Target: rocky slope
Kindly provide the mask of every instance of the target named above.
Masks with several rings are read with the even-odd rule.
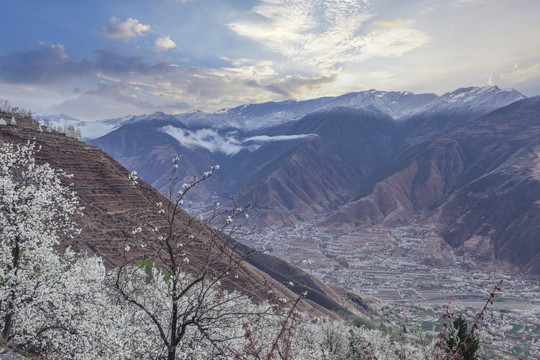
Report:
[[[390,161],[388,166],[375,175],[370,185],[363,189],[364,196],[348,204],[327,218],[323,224],[332,227],[347,227],[373,223],[400,223],[408,220],[419,214],[436,223],[440,233],[447,243],[463,252],[470,253],[480,261],[489,261],[495,258],[506,260],[528,272],[540,274],[540,244],[537,240],[537,235],[540,230],[540,98],[530,98],[509,105],[482,117],[469,124],[419,144],[407,145]]]
[[[336,208],[353,199],[364,179],[376,168],[390,156],[399,143],[398,129],[394,121],[386,115],[379,112],[339,108],[309,114],[280,132],[286,136],[310,135],[293,141],[281,142],[271,142],[264,144],[254,151],[233,157],[224,163],[224,176],[227,188],[236,191],[245,186],[247,195],[252,197],[258,194],[263,202],[269,204],[273,210],[266,214],[270,218],[263,218],[268,223],[274,222],[279,214],[283,222],[293,223],[297,220],[311,219],[325,212]]]

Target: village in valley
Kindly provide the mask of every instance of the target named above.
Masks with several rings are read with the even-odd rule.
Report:
[[[540,357],[540,280],[534,277],[525,277],[504,264],[475,263],[475,259],[467,258],[457,253],[433,232],[429,225],[421,225],[415,221],[399,226],[378,226],[352,231],[322,229],[314,222],[299,222],[289,227],[267,227],[246,239],[246,243],[258,249],[279,257],[317,276],[327,283],[339,285],[363,297],[378,299],[369,305],[390,325],[381,325],[383,330],[391,332],[415,331],[435,336],[440,331],[443,320],[442,314],[448,310],[456,315],[461,314],[472,323],[484,304],[486,295],[493,290],[493,286],[502,280],[502,290],[496,297],[481,321],[479,335],[486,352],[505,358],[536,359]]]

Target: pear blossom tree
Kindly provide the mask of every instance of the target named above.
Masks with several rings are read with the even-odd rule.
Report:
[[[69,236],[78,231],[71,216],[80,210],[75,192],[61,184],[61,179],[71,177],[63,172],[52,169],[48,164],[40,165],[35,162],[36,144],[32,143],[21,145],[6,143],[0,149],[0,319],[2,328],[1,332],[2,338],[6,341],[24,336],[26,330],[21,325],[25,314],[35,313],[42,303],[45,294],[56,285],[60,278],[64,265],[64,261],[55,250],[62,237]]]
[[[161,224],[146,224],[132,230],[133,241],[125,246],[125,263],[117,269],[111,285],[126,302],[145,314],[160,338],[165,353],[164,358],[170,360],[181,358],[197,344],[208,343],[206,356],[212,357],[224,354],[224,343],[243,336],[241,317],[253,312],[249,299],[243,294],[222,290],[222,282],[232,278],[244,259],[252,253],[239,253],[231,236],[249,233],[253,230],[244,228],[237,222],[239,217],[247,218],[248,212],[257,205],[250,203],[241,206],[233,199],[233,210],[225,209],[216,203],[206,223],[185,214],[182,209],[184,198],[197,185],[210,178],[219,167],[215,165],[200,177],[194,177],[180,187],[177,172],[179,156],[175,156],[172,163],[169,185],[166,195],[170,201],[163,202],[158,198],[151,198],[143,192],[154,206],[155,212],[161,219]],[[137,172],[132,172],[129,177],[134,186],[138,186]],[[135,246],[144,256],[136,256]],[[149,286],[154,296],[148,298]]]
[[[163,351],[159,335],[141,310],[130,306],[109,287],[107,281],[116,273],[106,269],[101,258],[76,255],[67,248],[62,254],[56,251],[62,240],[79,232],[71,216],[81,210],[75,192],[68,186],[62,185],[61,180],[70,177],[62,171],[52,169],[48,164],[38,165],[35,160],[37,149],[34,143],[16,145],[7,143],[0,147],[0,312],[1,337],[4,341],[16,343],[21,348],[30,348],[58,359],[100,359],[159,358]],[[155,299],[161,288],[148,285],[145,289],[146,299]]]

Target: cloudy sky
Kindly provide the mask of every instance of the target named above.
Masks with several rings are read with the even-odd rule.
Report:
[[[212,111],[248,103],[294,99],[298,100],[370,89],[444,93],[463,86],[497,85],[504,88],[514,88],[529,96],[540,94],[540,0],[144,0],[14,0],[0,2],[0,97],[8,99],[15,105],[40,113],[65,113],[84,120],[100,119],[159,111],[175,113],[197,110]]]

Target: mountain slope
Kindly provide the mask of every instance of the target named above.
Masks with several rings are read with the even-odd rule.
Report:
[[[144,120],[132,121],[126,124],[102,137],[90,141],[93,145],[98,146],[127,168],[131,170],[136,170],[139,176],[159,191],[165,189],[169,182],[169,172],[172,158],[174,154],[182,153],[183,161],[179,173],[182,178],[188,178],[196,174],[201,174],[209,169],[215,163],[214,157],[209,151],[202,149],[195,151],[187,147],[182,147],[175,138],[160,130],[164,127],[171,126],[178,128],[186,128],[175,116],[162,114],[158,119]],[[208,183],[197,189],[197,194],[205,199],[211,193],[207,189]],[[210,185],[213,179],[209,181]]]
[[[310,136],[292,141],[267,143],[251,153],[242,153],[224,163],[226,182],[234,188],[246,187],[246,193],[252,197],[258,193],[262,200],[274,208],[270,215],[273,220],[277,220],[279,213],[284,221],[289,223],[299,219],[310,219],[324,212],[344,204],[352,199],[362,184],[362,180],[390,156],[399,143],[397,127],[392,119],[378,112],[341,108],[312,113],[289,125],[282,133],[286,135],[301,134]]]
[[[348,204],[326,219],[324,225],[337,227],[352,226],[363,223],[397,223],[409,220],[418,213],[427,216],[437,224],[441,235],[451,246],[470,252],[474,246],[479,261],[495,258],[508,261],[526,271],[540,274],[540,245],[537,240],[540,224],[540,98],[532,98],[519,101],[489,114],[468,125],[446,133],[428,142],[406,147],[395,156],[386,168],[374,176],[371,186],[363,190],[364,196]]]
[[[123,263],[123,249],[131,237],[131,230],[145,223],[159,222],[154,206],[143,193],[162,201],[167,201],[161,194],[142,181],[139,187],[134,187],[128,178],[128,171],[104,152],[95,147],[55,132],[38,131],[37,123],[27,119],[17,119],[17,125],[0,125],[0,142],[24,143],[33,139],[43,148],[37,155],[37,162],[47,162],[54,168],[59,168],[75,176],[70,180],[84,207],[84,216],[76,218],[83,232],[73,240],[73,244],[82,251],[103,256],[110,265]],[[341,290],[328,286],[300,270],[272,256],[261,254],[242,264],[238,271],[238,281],[226,285],[230,287],[248,293],[256,299],[265,299],[260,290],[266,281],[272,285],[276,295],[291,299],[308,290],[308,301],[303,305],[303,310],[318,314],[333,316],[333,311],[345,309],[339,293]],[[182,211],[179,221],[200,226],[199,222],[189,222],[190,216]],[[194,247],[188,255],[195,263],[201,256]],[[294,282],[292,289],[286,284]],[[273,270],[266,274],[265,269]]]
[[[475,87],[461,88],[443,95],[423,108],[403,118],[401,124],[403,136],[410,142],[416,141],[438,135],[464,125],[469,121],[504,106],[525,98],[522,94],[514,90],[501,89],[496,86],[492,87],[487,86],[479,88]]]

